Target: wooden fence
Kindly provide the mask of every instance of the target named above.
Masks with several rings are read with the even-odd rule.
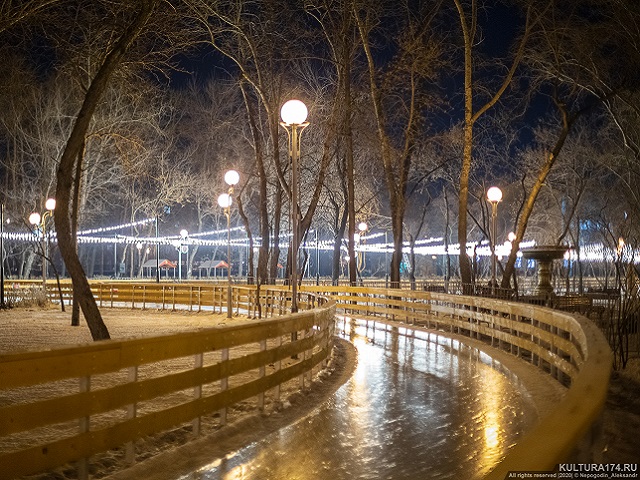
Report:
[[[223,424],[228,407],[256,396],[259,408],[263,407],[266,391],[279,402],[280,387],[284,382],[299,379],[301,387],[310,380],[313,369],[326,365],[333,344],[335,303],[306,292],[300,295],[298,313],[289,313],[290,293],[280,290],[233,287],[235,310],[251,316],[260,311],[266,320],[167,336],[116,341],[110,340],[82,346],[44,351],[0,355],[0,479],[8,479],[49,470],[77,460],[79,478],[88,478],[88,456],[124,446],[128,462],[134,459],[134,442],[146,436],[191,423],[194,432],[198,434],[202,417],[218,412]],[[192,309],[225,305],[226,287],[142,285],[114,283],[93,285],[96,296],[102,305],[172,308],[187,305]]]
[[[585,462],[600,461],[598,440],[601,432],[601,415],[607,395],[609,378],[612,364],[612,353],[604,336],[594,323],[584,317],[537,306],[488,298],[450,295],[423,291],[375,289],[360,287],[349,288],[313,286],[304,288],[334,299],[338,306],[338,312],[350,317],[380,321],[394,321],[467,336],[508,352],[538,367],[541,371],[557,380],[566,390],[561,402],[509,451],[506,457],[486,478],[503,480],[510,471],[553,470],[556,465],[570,459]]]
[[[531,305],[490,298],[451,295],[437,292],[357,287],[307,286],[300,289],[301,301],[309,308],[319,308],[319,315],[330,316],[335,308],[347,317],[414,325],[467,336],[508,352],[536,366],[544,374],[550,375],[566,389],[565,395],[554,410],[544,418],[509,451],[506,457],[486,478],[503,480],[509,471],[552,470],[557,464],[570,460],[585,462],[598,461],[596,443],[601,427],[600,420],[607,393],[612,356],[605,338],[594,324],[582,316]],[[95,284],[94,293],[102,305],[198,310],[206,308],[223,309],[226,304],[226,286],[199,284],[134,284],[124,283]],[[311,345],[294,342],[277,346],[278,358],[306,350],[307,367],[295,367],[290,376],[300,375],[313,365],[324,360],[333,330],[332,322],[326,318],[322,324],[310,322],[316,311],[287,316],[273,325],[281,325],[276,335],[294,331],[311,331],[317,339],[316,353],[310,354]],[[282,289],[265,290],[259,294],[251,287],[233,287],[234,308],[249,315],[265,317],[285,313],[291,300]],[[237,399],[225,391],[213,395],[211,400],[194,399],[190,408],[195,419],[205,410],[211,412]],[[134,427],[139,420],[135,417],[128,419],[117,438],[120,443],[136,437],[128,430],[136,428],[144,434],[147,423]],[[254,343],[262,335],[275,335],[259,328],[250,334],[229,330],[229,338],[241,337]],[[256,395],[267,381],[263,376],[246,387],[237,395]],[[224,373],[214,366],[207,381],[214,382],[235,370],[228,366]],[[22,421],[29,411],[20,411],[12,417],[0,417],[0,424]],[[215,344],[215,336],[202,340],[202,344],[223,351],[232,344]],[[168,346],[151,347],[161,339],[149,339],[149,348],[141,344],[139,348],[151,354]],[[195,334],[188,341],[176,336],[177,344],[198,343]],[[72,374],[77,378],[85,378],[94,372],[85,370]],[[49,455],[36,449],[28,453],[38,459]],[[136,398],[129,395],[117,405],[131,405]],[[107,438],[98,438],[100,445],[113,445]],[[323,304],[325,297],[330,297],[338,304]],[[246,368],[268,362],[257,359]],[[23,372],[40,364],[36,359]],[[94,415],[85,409],[81,416]],[[81,435],[97,435],[92,431]],[[82,451],[79,459],[89,452]],[[260,351],[254,355],[268,355]]]

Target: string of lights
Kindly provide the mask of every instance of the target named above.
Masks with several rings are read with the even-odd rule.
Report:
[[[193,246],[216,247],[226,246],[226,229],[192,233],[183,239],[179,234],[159,237],[120,235],[103,236],[102,234],[130,228],[155,222],[156,218],[147,218],[138,221],[100,228],[87,229],[79,231],[77,239],[79,244],[117,244],[121,245],[140,244],[177,246],[176,244]],[[623,248],[613,249],[599,243],[581,246],[579,259],[586,261],[613,261],[620,259],[636,263],[640,261],[640,253],[625,244]],[[459,244],[444,245],[442,237],[432,237],[415,241],[413,249],[415,254],[427,256],[460,255]],[[371,242],[385,236],[385,232],[376,232],[361,236],[355,250],[365,253],[391,253],[394,249],[394,242]],[[10,232],[2,231],[3,239],[16,242],[32,242],[40,239],[41,231],[25,232]],[[334,240],[311,239],[304,242],[301,248],[307,250],[332,251],[334,247]],[[483,257],[492,255],[488,241],[467,243],[467,254]],[[509,256],[511,249],[511,242],[506,242],[495,246],[495,253],[499,258]],[[237,248],[251,248],[246,237],[231,239],[231,245]],[[290,234],[283,234],[278,245],[288,249]],[[572,260],[578,260],[578,253],[571,248],[565,258]],[[534,240],[520,242],[520,248],[525,249],[536,245]],[[252,248],[257,249],[261,247],[261,237],[255,237]],[[403,253],[410,253],[410,242],[406,241],[403,244]],[[51,242],[57,242],[55,232],[47,232]],[[241,226],[231,228],[231,232],[244,232],[245,228]],[[340,248],[346,253],[347,247],[344,241]],[[201,237],[222,236],[218,239],[201,238]]]

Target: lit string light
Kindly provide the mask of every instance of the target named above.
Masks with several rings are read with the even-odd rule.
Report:
[[[215,230],[190,234],[183,240],[179,234],[160,237],[141,237],[121,235],[103,236],[98,235],[156,222],[155,217],[113,226],[82,230],[77,233],[78,244],[140,244],[173,245],[178,239],[185,245],[192,245],[216,247],[226,245],[226,239],[205,239],[199,237],[222,235],[227,233],[226,229]],[[580,251],[580,259],[584,261],[615,261],[619,259],[640,263],[640,253],[626,244],[620,252],[599,243],[581,246]],[[441,236],[416,241],[414,245],[414,253],[427,256],[438,255],[460,255],[459,244],[449,244],[447,249]],[[371,233],[366,235],[366,241],[359,245],[360,252],[379,253],[392,252],[394,248],[393,242],[378,242],[372,244],[371,240],[383,237],[385,233]],[[1,233],[4,239],[17,242],[32,242],[39,238],[40,232],[5,232]],[[488,241],[467,243],[467,251],[469,255],[475,255],[483,257],[492,255]],[[308,250],[332,251],[334,247],[334,240],[306,241],[300,248]],[[496,256],[507,257],[511,250],[511,242],[496,245]],[[245,237],[231,239],[231,246],[249,249],[250,245]],[[280,237],[279,245],[284,248],[288,248],[290,234],[285,234]],[[536,242],[531,240],[521,242],[519,247],[524,249],[535,246]],[[567,258],[575,262],[578,258],[575,250],[570,250]],[[255,237],[252,248],[257,249],[261,247],[261,237]],[[410,243],[405,241],[403,245],[403,253],[410,253]],[[47,234],[54,244],[57,240],[55,231]],[[232,232],[246,231],[243,226],[231,228]],[[340,248],[346,251],[344,243]],[[519,250],[518,257],[523,254]]]

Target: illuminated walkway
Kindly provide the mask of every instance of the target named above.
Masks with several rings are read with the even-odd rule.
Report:
[[[537,407],[525,391],[518,387],[519,380],[501,364],[478,350],[461,344],[449,338],[417,331],[412,337],[410,331],[378,323],[375,329],[361,325],[344,334],[358,349],[358,364],[354,374],[329,400],[303,419],[221,458],[209,458],[205,447],[193,453],[202,467],[191,473],[171,473],[170,461],[163,465],[163,478],[187,480],[240,479],[325,479],[330,480],[444,478],[478,478],[488,471],[537,419]],[[149,470],[150,479],[156,474]]]

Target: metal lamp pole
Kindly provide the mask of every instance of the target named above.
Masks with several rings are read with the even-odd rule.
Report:
[[[490,246],[492,263],[491,264],[491,289],[493,295],[495,293],[496,283],[496,256],[495,251],[497,235],[497,208],[498,204],[502,199],[502,191],[497,187],[492,187],[487,190],[487,198],[492,207],[491,224],[491,236]]]
[[[389,270],[388,251],[388,233],[389,232],[385,231],[385,288],[389,287]]]
[[[362,272],[366,267],[366,254],[363,248],[366,241],[366,233],[368,229],[367,223],[363,221],[358,224],[359,240],[358,244],[360,252],[358,256],[358,272],[360,276],[362,282]]]
[[[4,202],[0,206],[0,308],[5,308],[4,279],[5,275],[4,268],[4,242],[3,238],[4,234]]]
[[[156,250],[156,283],[160,283],[160,272],[159,268],[160,266],[159,247],[159,243],[158,239],[159,235],[159,217],[157,214],[155,217],[155,236],[156,240],[155,244]]]
[[[316,285],[319,285],[320,275],[319,251],[319,246],[318,231],[316,227],[315,232],[316,253]]]
[[[280,125],[287,131],[288,139],[289,154],[291,158],[291,200],[292,232],[291,260],[292,312],[297,312],[298,308],[297,293],[297,256],[299,229],[298,196],[298,163],[300,155],[300,140],[302,132],[309,124],[306,120],[308,113],[307,108],[303,102],[299,100],[289,100],[281,107],[281,120]]]
[[[234,170],[228,170],[225,175],[225,181],[229,187],[228,189],[228,193],[221,194],[218,198],[218,203],[224,210],[227,222],[227,318],[232,318],[232,289],[231,266],[231,248],[230,225],[230,207],[231,207],[234,190],[234,186],[238,183],[240,178],[238,172]]]
[[[179,282],[182,282],[182,263],[183,243],[185,239],[186,239],[188,235],[188,231],[186,229],[182,229],[180,232],[181,239],[174,243],[178,251],[178,272]],[[187,263],[188,261],[188,254],[187,256]]]
[[[42,235],[42,250],[43,254],[42,261],[42,275],[43,289],[46,295],[46,287],[48,268],[48,245],[46,229],[46,218],[52,216],[56,205],[56,200],[50,197],[45,203],[45,207],[46,209],[42,216],[39,213],[35,212],[30,215],[29,220],[31,224],[40,228]]]

